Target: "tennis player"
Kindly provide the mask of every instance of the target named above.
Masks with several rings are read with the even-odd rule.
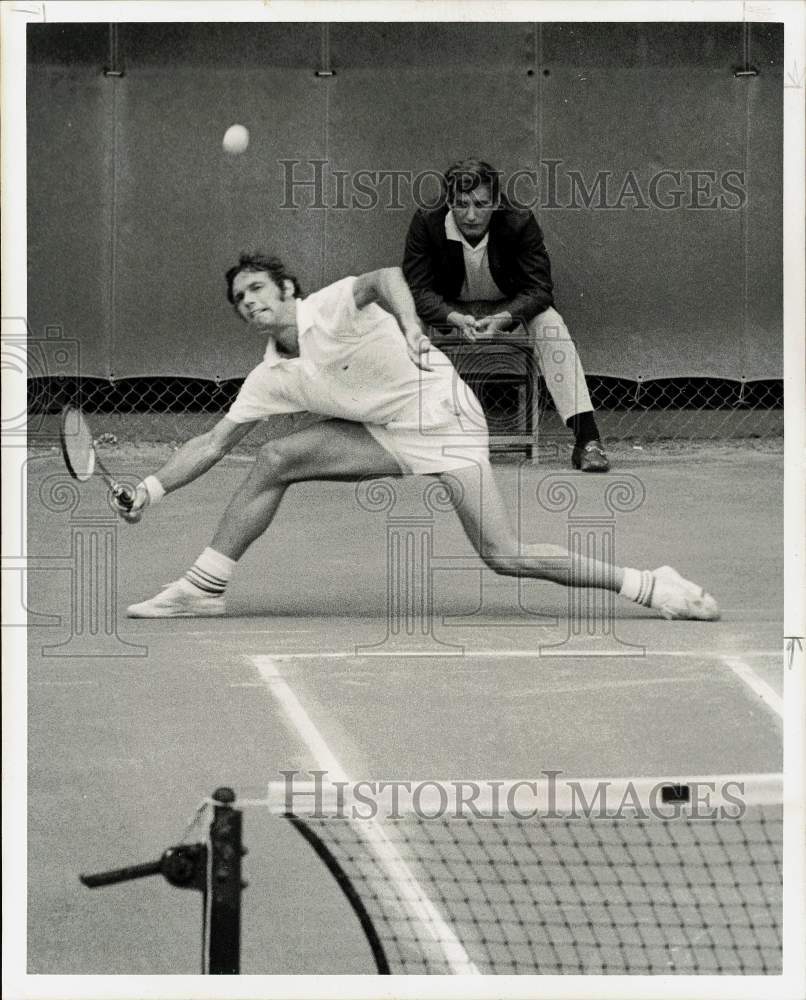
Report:
[[[607,588],[670,619],[714,620],[719,614],[714,598],[669,567],[641,571],[577,557],[557,545],[519,545],[490,467],[487,428],[478,402],[443,355],[424,337],[411,294],[400,268],[387,268],[338,281],[303,299],[297,282],[278,258],[246,254],[226,275],[228,298],[242,319],[269,340],[263,361],[247,377],[228,414],[208,432],[187,442],[155,473],[138,485],[132,510],[118,510],[125,521],[136,522],[163,497],[196,479],[218,462],[261,421],[278,414],[315,414],[323,418],[263,446],[248,476],[230,502],[209,545],[185,575],[152,598],[127,608],[129,617],[152,618],[224,615],[224,593],[237,563],[252,542],[268,528],[289,485],[306,480],[356,480],[371,476],[432,475],[442,479],[471,543],[487,565],[498,574],[539,578],[566,586]]]

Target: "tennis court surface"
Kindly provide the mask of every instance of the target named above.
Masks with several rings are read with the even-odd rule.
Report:
[[[232,787],[243,810],[242,974],[378,972],[433,973],[780,973],[782,670],[782,455],[770,443],[758,449],[714,446],[677,453],[615,454],[614,471],[606,478],[577,475],[560,466],[496,464],[495,473],[526,540],[567,544],[572,531],[632,566],[672,565],[716,595],[723,613],[719,623],[669,623],[625,602],[572,604],[563,588],[495,577],[475,559],[455,517],[416,479],[385,481],[386,486],[316,483],[292,487],[271,530],[244,558],[232,583],[228,618],[133,622],[123,610],[181,574],[206,544],[228,496],[247,469],[247,458],[231,458],[132,526],[115,526],[100,483],[82,488],[79,506],[55,496],[65,476],[55,451],[35,451],[29,464],[28,582],[29,634],[29,972],[56,974],[191,974],[200,972],[201,898],[152,877],[90,891],[79,884],[78,875],[157,859],[167,846],[203,839],[209,814],[187,829],[199,806],[218,786]],[[590,792],[604,778],[618,791],[710,781],[718,803],[729,778],[746,786],[742,820],[643,817],[518,819],[508,807],[494,817],[423,818],[439,811],[441,792],[461,780],[479,785],[481,805],[520,780],[543,782],[547,771]],[[424,786],[418,804],[405,797],[400,819],[318,819],[300,795],[284,816],[283,771],[303,782],[324,771],[323,782],[406,781]],[[156,466],[157,449],[109,449],[104,459],[116,476],[138,478]],[[360,901],[357,912],[322,859],[327,853]],[[574,507],[556,500],[563,482],[575,495]]]

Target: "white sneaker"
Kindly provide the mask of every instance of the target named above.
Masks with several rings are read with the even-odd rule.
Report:
[[[719,610],[715,599],[702,588],[684,578],[672,567],[663,566],[653,571],[654,587],[649,605],[658,611],[664,619],[672,620],[691,619],[707,621],[718,620]]]
[[[127,607],[127,616],[133,618],[162,618],[219,616],[225,614],[225,600],[223,595],[205,594],[183,577],[164,587],[160,593],[148,600]]]

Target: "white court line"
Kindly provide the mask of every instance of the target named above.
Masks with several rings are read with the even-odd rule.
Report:
[[[715,650],[645,650],[640,654],[592,650],[588,651],[570,650],[561,652],[553,650],[541,657],[539,649],[527,650],[467,650],[463,653],[452,655],[451,660],[460,657],[464,659],[484,658],[501,659],[548,659],[556,656],[573,657],[618,657],[636,659],[651,657],[709,659],[725,660],[730,654]],[[445,654],[433,651],[358,653],[348,651],[280,652],[272,654],[273,661],[349,659],[406,658],[413,657],[443,659]],[[782,650],[742,652],[743,659],[774,658],[783,659],[784,654]],[[251,656],[252,661],[258,657]]]
[[[392,882],[417,924],[429,933],[440,950],[453,974],[480,974],[461,943],[420,885],[381,825],[372,819],[361,823],[362,834],[373,850],[388,879]],[[264,655],[254,655],[249,657],[272,695],[284,712],[294,729],[313,755],[318,769],[327,771],[331,780],[352,782],[289,685],[281,675],[275,657]]]
[[[511,694],[498,694],[504,700],[516,700],[528,694],[537,693],[544,695],[573,694],[588,691],[609,691],[615,689],[635,687],[645,688],[649,686],[664,685],[691,686],[693,682],[700,682],[723,683],[715,673],[700,675],[685,674],[677,677],[649,677],[645,676],[621,680],[612,680],[604,679],[600,681],[589,683],[580,683],[557,687],[549,686],[545,683],[533,688],[520,686],[518,691]]]
[[[517,692],[510,695],[499,695],[503,700],[515,700],[532,693],[539,693],[543,695],[574,694],[586,691],[597,691],[623,688],[662,685],[690,686],[693,681],[709,681],[713,683],[722,683],[715,674],[704,676],[685,675],[677,677],[643,677],[618,681],[608,680],[592,683],[584,683],[559,687],[522,688]],[[264,690],[266,686],[262,680],[251,682],[234,682],[226,685],[230,688],[255,688]],[[287,662],[291,658],[286,657],[282,662]]]
[[[772,687],[757,674],[742,658],[734,656],[723,656],[722,660],[740,679],[743,683],[773,711],[781,718],[783,718],[783,700]]]
[[[127,634],[133,637],[148,637],[161,638],[188,637],[220,641],[222,636],[250,636],[255,635],[277,637],[277,636],[320,633],[321,630],[313,629],[276,629],[278,628],[252,630],[239,628],[235,625],[230,629],[213,628],[206,630],[196,629],[192,630],[170,629],[146,630],[136,629]],[[225,618],[224,621],[233,622],[239,620],[235,616],[231,619]]]
[[[71,686],[97,686],[100,682],[93,680],[29,680],[29,687],[48,686],[70,687]]]
[[[267,636],[272,637],[301,634],[321,634],[321,629],[309,628],[278,628],[274,627],[257,629],[239,628],[235,623],[241,619],[239,615],[224,616],[216,622],[232,624],[231,628],[222,630],[213,628],[206,630],[197,629],[185,630],[172,628],[169,632],[167,629],[147,630],[133,627],[131,632],[127,634],[134,638],[143,637],[153,637],[172,638],[178,636],[183,636],[206,639],[218,638],[222,635],[245,636]],[[449,624],[445,627],[456,631],[463,627],[470,629],[484,629],[500,627],[495,625],[469,623],[464,626]],[[511,627],[550,630],[561,626],[536,623],[515,624]],[[783,655],[780,650],[768,651],[742,652],[742,656],[761,656]],[[689,655],[684,651],[658,652],[653,655]],[[720,656],[725,655],[724,651],[703,651],[702,655]],[[322,617],[329,628],[333,625],[333,619]],[[271,617],[254,615],[249,617]],[[343,626],[352,630],[354,626]],[[183,619],[172,619],[177,622]],[[357,619],[364,622],[368,619]],[[381,623],[383,619],[375,619]],[[450,638],[457,639],[453,634]],[[134,620],[127,619],[127,623]]]

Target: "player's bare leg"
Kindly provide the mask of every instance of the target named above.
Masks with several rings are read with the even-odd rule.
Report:
[[[171,584],[152,599],[130,606],[126,613],[131,617],[192,617],[221,615],[225,613],[223,593],[237,561],[253,541],[269,527],[289,485],[310,480],[340,480],[353,481],[367,476],[400,475],[401,469],[397,462],[369,433],[362,424],[330,419],[270,442],[262,448],[251,471],[223,514],[211,544],[182,578]]]
[[[362,425],[330,420],[275,441],[263,447],[255,466],[225,512],[212,543],[183,578],[152,599],[127,609],[131,617],[173,617],[219,615],[226,611],[222,595],[237,560],[272,521],[289,484],[309,480],[356,480],[365,476],[402,474],[396,460],[382,448]],[[440,476],[453,498],[458,515],[472,544],[492,570],[504,575],[533,577],[572,587],[596,587],[614,590],[644,606],[656,608],[664,617],[711,620],[719,616],[714,599],[668,567],[642,572],[576,556],[561,547],[547,544],[519,544],[488,463],[480,462]]]
[[[240,558],[252,542],[269,527],[287,488],[293,483],[311,480],[343,480],[352,481],[373,475],[402,475],[397,462],[369,433],[362,424],[339,420],[329,420],[273,441],[263,447],[247,479],[235,495],[223,515],[211,544],[212,548],[234,560]]]
[[[499,574],[543,579],[571,587],[594,587],[612,590],[644,606],[657,609],[664,618],[714,620],[719,616],[716,602],[704,589],[686,580],[670,567],[665,566],[653,571],[625,568],[569,553],[564,547],[545,544],[521,544],[514,531],[489,464],[481,462],[440,476],[447,489],[451,491],[457,513],[469,539],[488,566]]]
[[[567,586],[604,588],[619,591],[623,582],[624,570],[620,567],[590,559],[574,557],[564,547],[543,543],[521,544],[514,531],[512,521],[506,510],[491,467],[487,462],[478,463],[440,475],[441,480],[452,494],[456,511],[470,541],[489,567],[501,575],[534,577]]]

